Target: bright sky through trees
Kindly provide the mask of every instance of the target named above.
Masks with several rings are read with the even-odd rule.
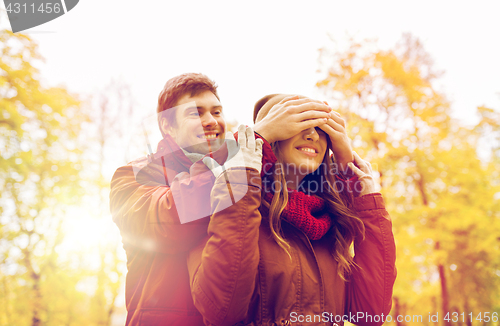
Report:
[[[498,17],[500,6],[498,1],[463,2],[451,1],[421,1],[417,3],[397,1],[254,1],[250,2],[208,1],[185,2],[181,1],[107,1],[85,0],[63,17],[27,31],[40,45],[40,51],[47,60],[42,69],[43,76],[50,83],[62,83],[76,92],[92,92],[103,88],[113,77],[129,83],[139,110],[154,112],[158,95],[166,80],[175,75],[186,72],[203,72],[217,81],[227,117],[250,124],[253,103],[266,93],[283,92],[295,92],[310,96],[320,96],[313,86],[318,79],[318,49],[328,44],[328,34],[340,41],[347,33],[362,38],[378,38],[380,47],[392,47],[404,32],[409,32],[420,39],[435,61],[435,67],[446,72],[438,82],[450,97],[454,113],[468,121],[474,109],[480,105],[500,107],[500,99],[496,93],[500,91],[500,21]]]

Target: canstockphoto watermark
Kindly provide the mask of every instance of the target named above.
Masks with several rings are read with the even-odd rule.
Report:
[[[319,167],[314,171],[309,171],[310,167],[306,164],[296,164],[292,163],[282,164],[277,164],[274,170],[271,169],[273,163],[265,163],[262,168],[265,171],[271,170],[274,173],[278,174],[282,172],[286,175],[286,188],[290,188],[290,185],[298,185],[297,190],[307,193],[321,193],[331,191],[331,187],[340,193],[345,191],[350,192],[360,193],[364,190],[365,184],[352,174],[345,175],[341,171],[339,165],[335,163],[329,164],[321,163]],[[279,191],[285,185],[280,181],[272,176],[262,180],[262,188],[267,192],[274,192]],[[375,173],[377,170],[377,165],[373,163],[372,168]]]
[[[233,158],[243,162],[244,158],[235,139],[213,138],[206,137],[201,119],[197,114],[189,115],[191,131],[174,141],[172,137],[165,137],[159,141],[156,152],[152,152],[154,141],[147,121],[150,117],[144,119],[141,128],[142,135],[145,140],[144,148],[147,152],[147,159],[141,159],[131,162],[136,181],[140,184],[153,187],[162,186],[170,186],[169,199],[173,199],[181,225],[182,224],[198,220],[211,215],[233,205],[241,199],[252,185],[248,179],[246,173],[222,173],[221,176],[227,187],[217,187],[221,191],[225,191],[226,196],[218,196],[223,199],[212,204],[211,199],[213,172],[207,168],[201,160],[204,155],[209,156],[221,164],[226,155],[226,163]],[[154,119],[174,129],[178,128],[175,111],[196,113],[198,106],[194,100],[161,112]],[[194,159],[198,161],[192,166],[186,163],[189,158],[181,159],[185,154],[195,154]],[[227,167],[222,165],[223,172]]]
[[[394,317],[391,315],[378,314],[373,315],[365,312],[350,313],[347,315],[337,315],[328,312],[324,312],[321,314],[302,314],[295,312],[291,312],[289,319],[292,322],[308,322],[312,323],[316,322],[329,323],[336,325],[346,321],[354,324],[363,323],[380,323],[396,321],[402,322],[423,323],[423,315],[399,315]]]
[[[227,197],[213,205],[210,196],[213,184],[212,180],[214,175],[200,160],[203,155],[209,155],[222,164],[225,157],[227,162],[237,157],[244,161],[242,154],[234,138],[229,139],[208,137],[205,135],[203,125],[199,116],[194,115],[190,117],[191,132],[183,134],[183,138],[175,140],[177,147],[164,135],[158,138],[154,137],[152,130],[156,130],[158,121],[177,129],[175,110],[182,110],[187,113],[197,109],[197,102],[189,102],[162,112],[157,115],[143,119],[140,130],[136,136],[141,139],[142,147],[147,153],[147,159],[141,159],[131,162],[136,181],[142,185],[154,187],[161,186],[166,186],[170,187],[169,197],[175,205],[181,224],[201,219],[235,204],[249,191],[254,192],[276,192],[284,187],[293,188],[288,185],[293,181],[288,178],[283,184],[275,179],[273,175],[268,175],[261,181],[260,174],[252,173],[247,181],[247,173],[225,173],[221,175],[226,183]],[[338,165],[321,163],[314,172],[308,164],[279,164],[273,170],[273,163],[264,163],[262,169],[271,173],[281,171],[288,176],[306,176],[296,190],[314,194],[331,191],[332,188],[339,192],[362,192],[364,184],[358,180],[344,180]],[[185,153],[203,154],[193,157],[197,162],[191,166],[180,159]],[[158,145],[155,152],[153,147],[158,141]],[[219,191],[224,191],[223,187],[218,186]]]
[[[4,2],[13,33],[16,33],[43,24],[59,17],[71,10],[78,4],[79,0],[47,0],[49,1],[41,0],[4,0]]]

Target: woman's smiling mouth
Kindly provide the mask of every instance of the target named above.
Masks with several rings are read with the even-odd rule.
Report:
[[[307,146],[304,146],[300,147],[296,147],[297,150],[306,155],[312,157],[316,157],[318,154],[317,150],[315,148]]]

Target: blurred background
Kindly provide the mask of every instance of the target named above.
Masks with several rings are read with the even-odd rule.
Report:
[[[491,316],[500,314],[500,64],[500,3],[496,1],[461,2],[451,1],[370,1],[254,2],[204,1],[162,3],[150,1],[84,0],[63,17],[20,33],[12,34],[3,4],[0,11],[0,325],[125,325],[124,277],[127,271],[120,235],[109,214],[109,182],[116,168],[147,153],[147,142],[142,128],[146,129],[153,147],[158,135],[155,112],[158,95],[167,79],[185,72],[202,72],[217,82],[226,118],[232,127],[242,123],[252,125],[253,104],[264,95],[280,92],[301,94],[326,101],[346,119],[353,146],[360,156],[378,166],[377,177],[393,222],[397,248],[398,272],[391,315],[420,315],[424,318],[385,324],[394,325],[500,325]],[[429,322],[429,315],[440,314],[439,323]]]

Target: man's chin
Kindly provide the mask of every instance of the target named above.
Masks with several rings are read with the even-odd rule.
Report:
[[[215,139],[213,140],[204,142],[190,146],[186,147],[183,147],[184,150],[191,153],[196,153],[205,155],[209,153],[212,153],[218,150],[224,142],[224,139]]]

